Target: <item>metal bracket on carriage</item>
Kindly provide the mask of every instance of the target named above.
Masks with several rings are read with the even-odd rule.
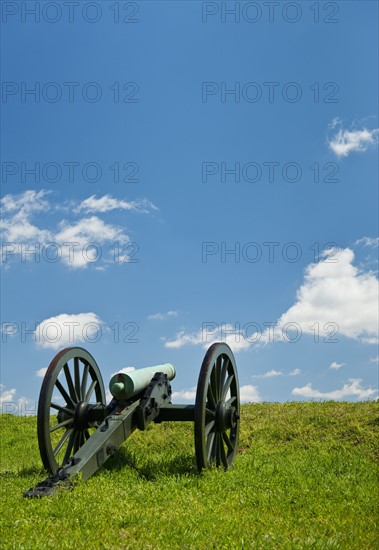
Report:
[[[161,372],[156,372],[140,401],[140,403],[135,411],[137,426],[140,430],[145,430],[148,424],[153,421],[159,414],[160,407],[171,403],[170,399],[172,391],[168,379],[167,375]]]

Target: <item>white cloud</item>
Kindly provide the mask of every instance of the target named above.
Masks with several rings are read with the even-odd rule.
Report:
[[[377,310],[378,296],[378,280],[372,272],[361,272],[353,265],[354,253],[350,248],[335,251],[333,257],[328,259],[329,251],[325,251],[324,256],[327,260],[311,264],[306,270],[304,282],[297,292],[297,301],[277,320],[280,328],[294,322],[301,327],[302,333],[315,335],[315,321],[320,327],[320,337],[325,338],[335,328],[337,332],[335,338],[343,336],[359,340],[364,343],[374,343],[378,337],[378,314]]]
[[[2,408],[4,403],[14,402],[16,393],[16,389],[6,389],[4,385],[0,383],[0,405]]]
[[[173,403],[180,402],[180,400],[188,401],[192,403],[196,402],[195,401],[196,395],[196,387],[193,387],[193,388],[185,390],[173,391],[172,395],[172,399]]]
[[[50,193],[46,190],[36,191],[29,190],[19,195],[5,195],[1,201],[1,205],[3,216],[1,223],[1,228],[4,240],[13,243],[20,241],[24,241],[29,242],[30,240],[39,241],[50,241],[52,236],[49,230],[40,229],[36,226],[32,224],[30,220],[35,213],[46,212],[50,209],[49,202],[44,198]]]
[[[43,367],[43,368],[38,369],[40,370],[35,371],[36,376],[42,378],[44,378],[45,375],[47,370],[47,367]]]
[[[165,341],[164,347],[178,349],[188,344],[193,345],[201,345],[206,349],[213,343],[222,341],[227,343],[231,348],[235,352],[247,350],[250,348],[251,344],[238,329],[232,325],[224,323],[220,325],[216,323],[204,323],[203,327],[197,331],[190,333],[183,331],[177,332],[175,339],[171,340]]]
[[[347,130],[342,128],[342,121],[335,118],[328,128],[334,130],[338,127],[338,132],[328,139],[328,147],[339,157],[347,157],[352,151],[359,151],[361,152],[366,151],[369,146],[378,143],[379,129],[374,129],[370,130],[365,128]]]
[[[329,368],[332,369],[338,370],[344,366],[345,366],[345,363],[338,363],[334,361],[330,364]]]
[[[284,373],[282,371],[278,371],[274,369],[271,369],[265,373],[256,375],[253,375],[253,378],[269,378],[273,377],[282,376]]]
[[[358,245],[361,244],[366,247],[375,248],[377,248],[379,245],[379,237],[375,237],[375,238],[365,236],[360,239],[356,240],[354,244]]]
[[[123,373],[128,373],[132,372],[136,370],[135,367],[131,366],[129,366],[121,369],[111,374],[111,378],[112,377],[116,374]]]
[[[312,388],[312,384],[308,382],[304,387],[294,388],[292,391],[292,395],[313,398],[330,399],[334,400],[354,396],[359,400],[364,399],[368,399],[378,392],[377,390],[370,388],[366,389],[361,386],[361,379],[350,379],[348,384],[344,384],[341,389],[328,392],[322,392]]]
[[[295,341],[307,333],[320,341],[337,342],[342,336],[358,340],[365,344],[374,344],[378,342],[378,280],[372,271],[361,271],[353,264],[355,256],[350,248],[324,251],[319,262],[310,264],[306,269],[303,283],[298,290],[296,301],[276,322],[275,328],[271,327],[261,331],[247,334],[230,324],[212,322],[204,323],[201,329],[193,332],[179,331],[174,339],[165,341],[165,348],[180,348],[186,345],[202,345],[205,349],[214,342],[221,341],[228,343],[234,352],[245,351],[254,346],[281,341]]]
[[[363,337],[361,341],[363,342],[361,343],[372,345],[377,345],[378,343],[378,337],[376,336],[372,336],[374,337]]]
[[[135,211],[147,213],[152,209],[157,210],[157,208],[149,201],[147,199],[143,199],[135,201],[128,201],[115,198],[108,194],[98,198],[94,195],[93,195],[82,201],[76,210],[78,211],[93,212],[100,212],[102,213],[117,209]]]
[[[258,402],[262,401],[257,387],[252,385],[245,385],[240,387],[240,399],[242,403]]]
[[[296,376],[300,375],[302,371],[300,370],[302,369],[296,368],[294,369],[293,370],[289,372],[289,376]]]
[[[50,348],[55,349],[83,342],[89,343],[97,341],[101,335],[103,321],[94,313],[67,314],[61,314],[44,320],[37,326],[34,334],[35,340],[38,346],[45,348]]]
[[[301,369],[297,368],[292,370],[287,374],[282,371],[278,371],[274,369],[272,369],[262,374],[254,375],[253,374],[253,378],[258,378],[262,379],[265,378],[269,378],[281,376],[296,376],[302,373]]]
[[[0,384],[0,412],[3,413],[13,414],[23,416],[27,416],[31,415],[35,416],[37,413],[37,407],[38,403],[28,398],[23,396],[19,397],[16,396],[17,392],[15,388],[7,389],[4,385]]]
[[[152,314],[147,317],[147,319],[152,320],[165,320],[169,318],[177,317],[178,316],[178,312],[176,311],[170,310],[164,313],[160,313]]]
[[[52,192],[45,190],[36,191],[34,190],[28,190],[21,194],[17,195],[13,195],[11,194],[5,195],[1,201],[2,210],[4,213],[15,212],[16,219],[20,219],[31,213],[41,211],[47,211],[49,208],[49,202],[44,198]]]
[[[85,267],[90,263],[97,263],[103,255],[103,244],[108,243],[117,242],[125,245],[129,242],[129,238],[123,233],[123,229],[113,225],[107,224],[95,216],[82,219],[72,224],[65,221],[59,223],[59,231],[54,235],[54,240],[60,247],[63,262],[70,267]],[[70,246],[64,243],[68,243],[72,246]]]
[[[45,261],[53,264],[59,261],[71,268],[84,268],[91,264],[97,269],[103,270],[106,263],[113,261],[121,265],[131,260],[138,250],[125,233],[123,228],[112,224],[108,224],[95,215],[84,217],[74,220],[66,220],[54,221],[54,226],[50,229],[38,227],[31,219],[36,215],[47,214],[61,210],[76,215],[82,211],[103,213],[117,208],[145,212],[157,208],[145,199],[129,202],[106,195],[98,198],[94,195],[85,200],[77,207],[73,202],[68,209],[63,205],[54,206],[46,199],[50,192],[45,190],[38,191],[27,191],[18,195],[7,194],[1,201],[4,217],[1,225],[3,240],[7,245],[3,247],[3,268],[9,267],[11,257],[21,257],[21,261]]]
[[[369,362],[371,362],[369,363],[379,364],[379,355],[375,356],[377,357],[370,358]]]
[[[242,403],[253,402],[257,402],[262,401],[258,391],[257,387],[252,385],[245,385],[240,387],[240,399]],[[194,387],[186,390],[174,391],[172,395],[172,399],[173,403],[179,402],[182,400],[194,403],[196,398],[196,387]]]
[[[187,344],[196,345],[200,344],[204,344],[203,337],[203,331],[202,330],[195,332],[191,333],[187,333],[184,331],[179,331],[176,335],[175,339],[166,341],[164,347],[177,349],[182,347]]]

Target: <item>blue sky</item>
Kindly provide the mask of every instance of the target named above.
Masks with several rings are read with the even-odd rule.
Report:
[[[53,356],[63,347],[76,344],[88,349],[99,363],[105,383],[117,369],[171,362],[177,367],[174,401],[192,400],[204,351],[214,341],[227,341],[236,355],[243,401],[279,401],[317,399],[375,399],[378,394],[377,302],[378,210],[378,82],[378,3],[369,1],[269,3],[255,2],[101,2],[64,5],[57,2],[2,2],[2,198],[3,212],[1,385],[3,411],[34,411],[43,373]]]

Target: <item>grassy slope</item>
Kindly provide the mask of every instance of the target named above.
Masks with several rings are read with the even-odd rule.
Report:
[[[191,423],[153,425],[145,433],[136,432],[94,477],[75,488],[74,492],[63,491],[53,498],[28,500],[21,497],[23,491],[45,477],[41,469],[35,433],[35,418],[23,418],[6,415],[1,416],[0,504],[2,548],[139,548],[143,549],[200,548],[326,548],[373,549],[379,547],[375,526],[378,515],[378,446],[379,403],[292,403],[284,404],[259,404],[243,406],[239,455],[228,473],[213,470],[197,475],[194,463],[193,428]]]

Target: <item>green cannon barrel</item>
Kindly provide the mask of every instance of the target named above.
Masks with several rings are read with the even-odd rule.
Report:
[[[109,389],[114,398],[118,400],[124,400],[129,399],[143,391],[150,383],[155,373],[162,372],[167,375],[169,380],[173,380],[176,374],[176,368],[171,364],[168,363],[136,370],[127,373],[123,372],[120,372],[113,375],[109,383]]]

